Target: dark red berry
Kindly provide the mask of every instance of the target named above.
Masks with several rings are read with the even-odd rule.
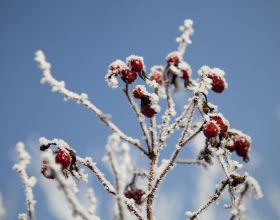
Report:
[[[137,205],[141,205],[143,203],[142,196],[145,194],[143,190],[141,189],[133,189],[135,190],[130,190],[125,192],[124,194],[126,198],[131,199],[133,199]]]
[[[161,74],[160,74],[156,72],[155,73],[154,72],[150,78],[150,80],[154,80],[155,81],[160,85],[161,85],[163,80],[162,81],[162,77]]]
[[[54,179],[55,177],[53,172],[46,162],[44,161],[43,160],[41,167],[41,172],[44,176],[45,177],[49,179]]]
[[[142,98],[144,94],[142,93],[141,88],[137,87],[135,90],[134,88],[133,95],[136,99],[141,99]]]
[[[209,76],[210,79],[212,79],[212,84],[211,82],[212,88],[212,90],[217,93],[221,93],[223,92],[225,88],[225,84],[224,80],[220,77],[215,75]]]
[[[217,115],[213,115],[215,116],[210,116],[211,119],[214,120],[219,127],[220,128],[220,132],[221,134],[226,132],[228,130],[228,126],[226,125],[221,117]]]
[[[182,74],[182,78],[186,81],[189,81],[189,74],[187,70],[183,69],[182,71],[181,69]]]
[[[180,63],[180,59],[178,55],[176,54],[172,54],[168,56],[167,59],[168,64],[173,65],[171,64],[175,65],[178,65]]]
[[[213,123],[213,122],[209,122],[205,124],[203,130],[204,135],[208,138],[215,137],[219,134],[219,129],[216,124]]]
[[[121,73],[123,81],[129,84],[133,83],[136,79],[137,77],[137,76],[136,72],[129,70],[126,70],[122,71],[122,75]]]
[[[130,62],[130,66],[132,71],[139,72],[141,72],[143,69],[143,64],[141,60],[137,59],[131,59]]]
[[[65,150],[59,150],[56,155],[55,158],[56,163],[57,163],[61,165],[63,169],[65,169],[70,165],[72,161],[72,157],[70,156],[69,152],[68,152]]]
[[[250,146],[250,142],[249,141],[246,137],[242,136],[239,136],[239,135],[235,137],[235,148],[237,155],[243,157],[243,158],[247,158],[248,156],[248,151]]]
[[[142,104],[141,102],[141,113],[146,116],[146,117],[151,118],[156,114],[156,111],[147,104]]]

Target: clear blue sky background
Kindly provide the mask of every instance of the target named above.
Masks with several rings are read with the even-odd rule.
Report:
[[[113,114],[113,120],[121,125],[124,130],[135,136],[139,130],[134,120],[134,115],[128,111],[127,104],[120,90],[111,90],[105,85],[104,78],[108,64],[117,58],[124,59],[131,54],[138,54],[144,57],[148,68],[156,64],[162,64],[167,53],[176,49],[177,45],[174,40],[179,33],[178,28],[186,17],[193,19],[195,32],[192,38],[193,43],[187,50],[186,59],[191,65],[195,76],[198,68],[205,64],[222,68],[226,71],[229,88],[223,95],[210,94],[210,100],[219,106],[220,111],[231,121],[231,125],[242,130],[253,138],[252,150],[257,153],[260,163],[257,169],[247,167],[259,181],[266,193],[270,185],[275,183],[279,185],[280,180],[279,169],[279,134],[280,122],[276,115],[280,105],[279,93],[280,33],[279,25],[280,17],[280,0],[245,0],[225,1],[221,0],[205,1],[200,0],[144,1],[88,1],[64,1],[44,1],[32,0],[26,1],[0,0],[0,98],[1,102],[0,119],[0,190],[11,209],[6,219],[15,219],[18,211],[24,211],[23,194],[18,177],[11,169],[14,159],[14,144],[20,140],[24,141],[40,136],[63,138],[77,148],[81,155],[89,153],[97,159],[101,157],[103,147],[110,132],[85,109],[70,102],[64,103],[60,95],[51,93],[49,88],[40,84],[41,73],[33,62],[34,52],[39,49],[43,50],[52,64],[54,75],[59,79],[63,79],[68,87],[79,92],[86,92],[92,100],[106,112]],[[263,200],[256,202],[254,207],[259,210],[266,219],[277,219],[265,196]],[[38,219],[52,219],[51,214],[45,209],[42,203],[38,203]],[[38,195],[43,201],[39,188]],[[180,219],[184,219],[183,211]],[[104,217],[106,210],[102,210]]]

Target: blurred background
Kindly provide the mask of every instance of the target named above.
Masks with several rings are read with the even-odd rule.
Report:
[[[130,135],[139,138],[140,129],[121,89],[113,90],[107,86],[104,80],[108,65],[116,59],[124,60],[128,55],[135,54],[143,56],[148,69],[153,65],[165,64],[165,55],[177,49],[176,37],[180,35],[178,28],[186,18],[193,19],[195,32],[191,38],[193,42],[187,49],[185,59],[192,67],[194,79],[198,69],[204,64],[221,68],[225,70],[229,87],[222,95],[209,93],[209,101],[219,106],[219,109],[230,122],[232,127],[239,129],[253,138],[250,164],[244,164],[244,168],[258,180],[264,192],[264,198],[248,204],[248,219],[279,219],[280,185],[279,162],[280,147],[278,138],[280,125],[280,77],[279,73],[280,43],[279,15],[280,1],[275,0],[227,1],[218,0],[206,1],[199,0],[109,1],[65,1],[35,1],[0,0],[0,7],[0,175],[0,192],[6,212],[4,219],[16,219],[19,212],[25,212],[25,203],[24,194],[19,178],[11,166],[18,160],[14,148],[17,141],[23,141],[34,159],[28,170],[28,174],[38,176],[38,184],[35,189],[37,219],[71,219],[71,213],[56,214],[67,207],[63,195],[57,199],[51,198],[57,191],[55,183],[40,177],[40,159],[38,147],[38,138],[42,136],[50,139],[61,138],[68,142],[82,156],[88,155],[93,157],[109,179],[111,179],[109,169],[101,160],[104,154],[106,141],[110,131],[83,107],[71,102],[64,102],[61,95],[52,93],[48,86],[40,84],[41,73],[34,61],[34,52],[41,48],[51,64],[54,76],[59,80],[64,80],[68,88],[79,93],[84,92],[88,94],[90,99],[106,113],[112,114],[112,120]],[[185,219],[185,212],[195,210],[214,188],[219,172],[213,168],[206,172],[201,168],[179,166],[166,179],[161,188],[156,207],[158,219]],[[98,200],[98,214],[104,219],[111,219],[112,201],[94,177],[90,177],[90,186],[94,187]],[[222,209],[223,200],[218,208],[210,210],[210,214],[205,219],[227,219],[228,213]],[[176,101],[179,112],[187,100],[187,93],[177,93]],[[198,139],[182,154],[187,158],[191,158],[196,146],[202,141]],[[145,166],[146,160],[133,151],[135,164]],[[174,142],[170,142],[167,151],[173,149]]]

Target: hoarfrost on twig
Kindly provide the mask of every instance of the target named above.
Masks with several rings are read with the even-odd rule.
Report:
[[[33,194],[32,188],[35,186],[36,182],[36,178],[32,176],[30,177],[28,176],[26,171],[26,167],[30,162],[31,157],[30,156],[25,149],[24,143],[20,142],[16,144],[16,150],[18,154],[20,160],[19,163],[15,164],[13,168],[19,175],[21,179],[22,184],[24,188],[26,200],[26,204],[28,216],[31,220],[35,220],[35,207],[36,201]]]

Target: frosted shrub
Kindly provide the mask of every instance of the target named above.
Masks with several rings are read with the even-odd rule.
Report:
[[[55,139],[39,138],[39,146],[43,156],[41,171],[42,175],[50,181],[56,181],[68,201],[73,214],[86,220],[93,219],[100,219],[95,212],[97,201],[91,189],[87,195],[91,205],[90,209],[86,208],[77,197],[76,182],[88,182],[88,175],[95,175],[97,180],[112,197],[114,202],[113,219],[129,219],[134,217],[140,220],[154,220],[154,200],[160,186],[171,170],[175,168],[177,163],[202,165],[206,169],[212,165],[212,161],[216,160],[224,172],[224,176],[213,190],[213,195],[196,210],[191,212],[186,212],[186,219],[198,219],[202,213],[207,211],[208,207],[216,203],[226,190],[229,194],[230,201],[224,207],[230,210],[229,219],[243,219],[245,215],[244,199],[253,190],[257,198],[262,197],[262,192],[256,180],[248,174],[241,171],[242,165],[230,157],[236,153],[245,163],[249,162],[249,153],[251,149],[251,138],[240,131],[232,128],[229,122],[208,99],[208,92],[223,93],[228,87],[223,69],[202,66],[198,71],[198,78],[194,79],[191,67],[184,59],[184,54],[187,47],[191,42],[190,37],[193,33],[193,22],[186,19],[180,29],[182,33],[176,40],[179,44],[178,49],[168,54],[165,59],[163,66],[159,65],[151,67],[151,71],[148,75],[143,57],[134,55],[127,57],[125,61],[117,60],[111,63],[105,76],[106,83],[113,89],[121,86],[131,108],[134,112],[142,132],[139,139],[129,136],[123,131],[95,105],[91,102],[85,93],[79,94],[69,90],[63,81],[59,81],[54,78],[51,71],[51,65],[46,59],[43,51],[36,51],[35,60],[43,74],[41,83],[49,85],[53,91],[61,94],[66,100],[70,100],[82,105],[95,115],[106,126],[112,131],[106,146],[106,152],[103,160],[111,168],[114,179],[113,183],[108,180],[90,157],[82,157],[63,140]],[[20,143],[16,147],[20,160],[18,164],[14,165],[14,170],[18,172],[24,187],[26,198],[27,213],[20,214],[18,219],[35,219],[35,201],[32,190],[36,182],[35,177],[28,177],[25,169],[31,158],[24,148],[24,144]],[[205,136],[205,143],[195,159],[179,159],[180,154],[193,138],[201,133]],[[180,113],[176,113],[173,93],[180,89],[189,94],[189,99]],[[147,170],[134,167],[130,153],[130,148],[136,148],[150,166]],[[164,148],[174,149],[168,158],[159,163],[160,154]],[[180,133],[178,141],[175,145],[167,146],[167,140],[176,133]],[[197,112],[200,116],[200,122],[194,122],[194,116]],[[141,81],[141,85],[136,84],[137,79]],[[136,180],[142,178],[141,184]]]

